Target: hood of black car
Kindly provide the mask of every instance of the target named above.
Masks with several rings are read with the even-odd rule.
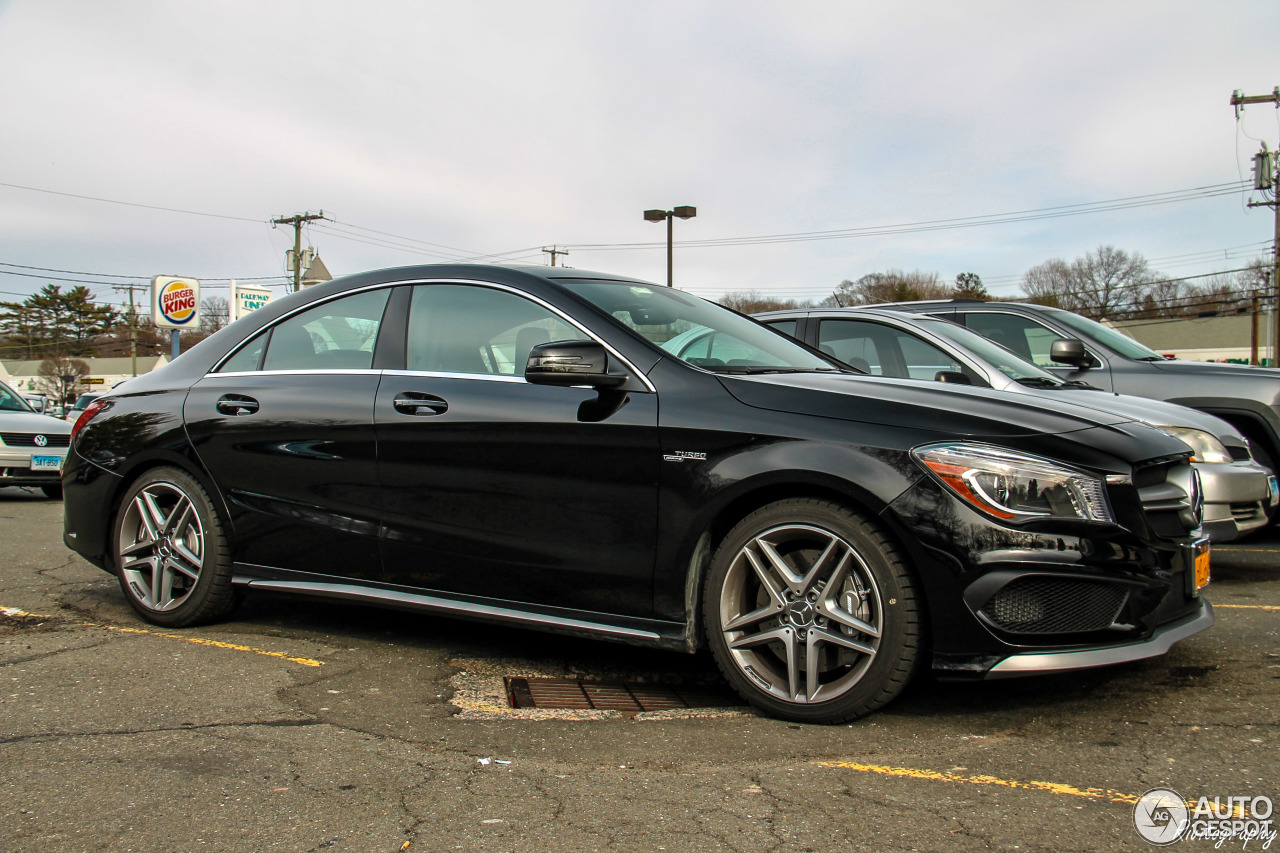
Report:
[[[1069,433],[1101,426],[1112,426],[1133,422],[1132,418],[1037,395],[1019,394],[952,385],[942,387],[920,382],[878,377],[797,373],[743,376],[719,375],[720,381],[733,396],[745,404],[758,408],[930,431],[943,430],[958,437],[995,437]]]

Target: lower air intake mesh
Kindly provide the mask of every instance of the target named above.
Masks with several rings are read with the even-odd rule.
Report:
[[[1025,577],[1016,579],[1001,589],[981,608],[981,612],[996,625],[1007,632],[1030,634],[1056,634],[1104,630],[1113,624],[1127,598],[1127,591],[1118,585],[1079,579]]]

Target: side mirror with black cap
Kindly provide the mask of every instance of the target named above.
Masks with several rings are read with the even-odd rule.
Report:
[[[536,345],[530,350],[524,373],[526,381],[532,384],[563,386],[587,386],[599,388],[615,387],[624,384],[628,377],[623,374],[609,372],[609,353],[601,344],[590,340],[569,340],[549,342]]]
[[[1079,369],[1086,369],[1097,366],[1093,357],[1086,349],[1083,342],[1078,339],[1065,338],[1052,341],[1050,352],[1050,357],[1053,362],[1071,365]]]
[[[972,378],[966,374],[958,371],[938,371],[935,375],[935,381],[946,383],[969,385],[974,385]]]

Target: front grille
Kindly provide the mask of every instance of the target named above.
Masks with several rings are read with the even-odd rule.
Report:
[[[1024,634],[1062,634],[1104,630],[1113,625],[1129,594],[1122,586],[1084,579],[1023,577],[1011,582],[999,590],[979,611],[995,625],[1008,632]]]
[[[1234,461],[1249,461],[1252,457],[1249,447],[1232,445],[1228,449]]]
[[[43,447],[70,447],[70,434],[19,433],[4,432],[0,434],[0,439],[6,446],[13,447],[36,448],[41,447],[35,440],[37,435],[44,435],[47,443]]]
[[[1137,489],[1144,513],[1151,528],[1157,537],[1168,539],[1183,538],[1200,527],[1203,515],[1203,503],[1197,473],[1185,458],[1165,459],[1134,467],[1133,483]]]

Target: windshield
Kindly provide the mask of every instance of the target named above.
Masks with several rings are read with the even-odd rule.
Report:
[[[1052,315],[1055,319],[1080,333],[1087,338],[1091,338],[1116,352],[1122,356],[1137,360],[1164,360],[1162,356],[1124,333],[1077,314],[1063,311],[1055,311]]]
[[[34,411],[24,399],[7,385],[0,383],[0,411],[17,412],[23,412],[30,413]]]
[[[988,338],[966,327],[944,320],[916,318],[919,325],[951,340],[981,358],[1006,376],[1016,381],[1029,380],[1047,380],[1055,386],[1063,384],[1057,377]]]
[[[665,351],[689,363],[714,372],[729,373],[757,373],[802,371],[855,372],[806,349],[790,338],[720,306],[677,290],[650,285],[571,279],[560,281],[565,288],[589,301]]]

